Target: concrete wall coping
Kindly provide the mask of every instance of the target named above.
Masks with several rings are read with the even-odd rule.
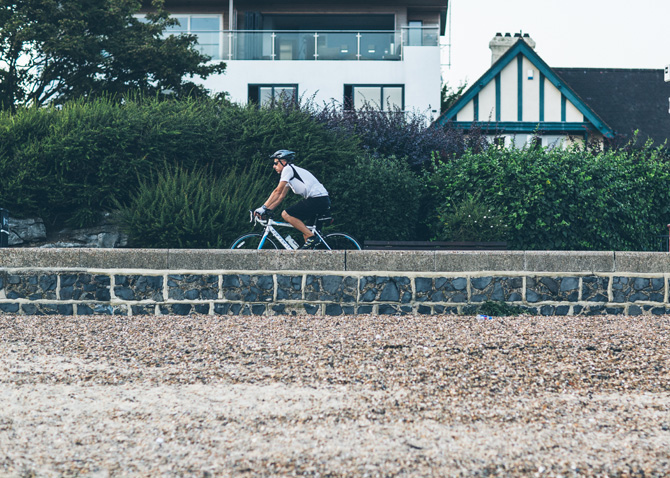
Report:
[[[367,271],[430,272],[460,272],[497,271],[575,273],[670,273],[670,254],[662,252],[568,251],[382,251],[374,250],[352,251],[292,251],[148,249],[31,248],[0,248],[0,268],[79,269],[139,269],[162,270],[223,270],[250,271],[269,270],[332,271],[363,272]]]

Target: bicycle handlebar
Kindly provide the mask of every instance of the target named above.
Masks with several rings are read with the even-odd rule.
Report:
[[[264,219],[261,217],[256,216],[254,211],[250,209],[250,222],[258,223],[264,226],[267,226],[271,218],[271,214],[266,214]]]

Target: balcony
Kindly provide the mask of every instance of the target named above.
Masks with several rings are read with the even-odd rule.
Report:
[[[267,31],[252,30],[221,31],[213,30],[188,32],[198,37],[198,50],[216,60],[232,61],[237,60],[306,61],[328,61],[337,60],[360,61],[399,61],[403,59],[404,47],[420,46],[439,47],[439,26],[427,26],[425,27],[404,27],[399,31]]]

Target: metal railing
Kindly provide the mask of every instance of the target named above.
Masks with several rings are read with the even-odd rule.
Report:
[[[268,31],[261,30],[209,31],[192,31],[188,32],[198,37],[198,50],[216,60],[269,60],[274,61],[297,60],[313,61],[336,60],[386,60],[395,61],[402,60],[404,46],[439,46],[439,31],[437,25],[428,27],[404,27],[398,31]]]

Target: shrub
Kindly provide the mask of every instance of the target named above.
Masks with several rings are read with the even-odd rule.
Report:
[[[330,130],[312,118],[311,113],[297,107],[285,106],[272,109],[238,106],[207,98],[174,100],[135,97],[127,99],[122,103],[110,97],[70,102],[59,108],[23,109],[14,114],[0,112],[0,176],[4,179],[0,192],[0,203],[16,217],[41,216],[49,226],[65,224],[75,227],[88,226],[97,221],[101,212],[114,208],[114,200],[124,205],[141,178],[149,178],[166,164],[179,165],[185,169],[208,168],[213,174],[224,175],[231,169],[239,170],[281,148],[294,149],[298,154],[298,163],[313,171],[320,178],[332,177],[343,166],[352,162],[358,151],[358,140],[340,131]],[[270,163],[266,159],[267,175],[273,175]]]
[[[506,239],[509,247],[517,249],[592,250],[652,250],[656,248],[657,235],[670,220],[670,165],[660,149],[648,147],[642,150],[600,152],[575,148],[566,150],[534,148],[526,149],[504,149],[490,148],[480,153],[468,153],[461,158],[440,165],[428,179],[433,197],[440,197],[443,210],[453,208],[471,195],[479,194],[480,202],[497,213],[509,227]]]
[[[116,215],[122,228],[129,236],[129,245],[137,247],[181,248],[227,248],[241,231],[248,227],[249,208],[260,203],[267,197],[268,181],[259,178],[265,165],[257,162],[244,170],[230,169],[224,177],[219,178],[207,170],[186,171],[182,168],[169,166],[148,180],[140,179],[140,187],[126,206],[120,204]]]
[[[497,241],[502,240],[506,237],[508,228],[504,221],[499,214],[483,201],[479,193],[469,194],[461,201],[452,205],[443,205],[438,212],[439,224],[437,225],[440,233],[438,239],[448,241]]]
[[[333,212],[338,230],[349,232],[361,241],[366,239],[377,240],[407,240],[412,238],[415,232],[422,186],[420,179],[412,172],[405,162],[394,157],[378,157],[364,156],[356,159],[354,163],[344,168],[326,185],[333,202]]]
[[[430,124],[423,115],[409,112],[396,111],[381,111],[369,105],[355,110],[345,110],[333,107],[325,107],[321,110],[313,112],[314,117],[332,130],[341,131],[358,138],[363,150],[374,156],[394,156],[404,159],[415,169],[428,163],[435,157],[445,160],[452,157],[462,155],[469,146],[484,145],[486,141],[480,129],[475,128],[466,136],[463,131],[448,127],[444,128]]]

